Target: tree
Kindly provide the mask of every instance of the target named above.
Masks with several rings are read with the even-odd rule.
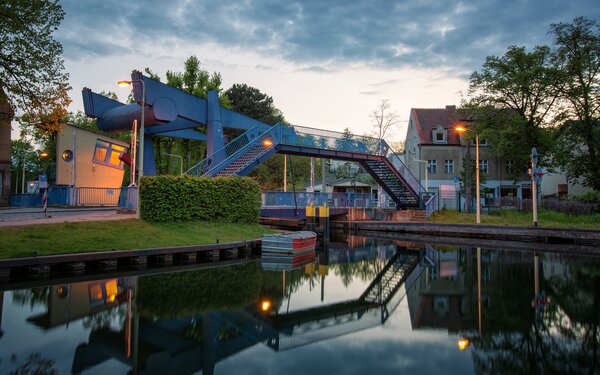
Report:
[[[554,35],[556,48],[553,55],[554,61],[557,67],[563,74],[564,81],[560,93],[561,97],[566,103],[566,107],[569,120],[564,122],[558,129],[555,161],[566,170],[568,177],[572,179],[582,177],[584,184],[598,191],[600,190],[600,108],[600,25],[596,22],[584,17],[574,18],[573,23],[560,23],[551,25],[550,32]]]
[[[560,109],[557,105],[560,89],[560,72],[552,66],[550,48],[546,46],[538,46],[530,53],[523,47],[511,46],[503,56],[488,56],[483,65],[482,70],[471,75],[469,91],[470,99],[463,106],[466,112],[465,118],[475,119],[480,138],[489,139],[492,147],[505,159],[514,161],[516,171],[523,171],[529,162],[531,147],[537,147],[543,157],[553,145],[548,128],[560,115]]]
[[[67,93],[70,88],[68,84],[68,74],[64,72],[61,44],[53,38],[52,34],[57,30],[65,14],[58,1],[42,0],[32,0],[28,1],[9,1],[0,3],[0,38],[2,47],[0,51],[0,97],[6,96],[9,103],[18,111],[22,112],[26,123],[36,125],[44,133],[51,133],[60,129],[60,122],[66,114],[66,107],[71,103]]]
[[[14,192],[17,193],[19,186],[24,186],[25,181],[37,175],[41,168],[39,154],[35,150],[32,144],[24,137],[21,139],[11,141],[12,168],[17,172],[12,175],[14,179],[11,184],[14,188]],[[19,184],[19,180],[21,180],[21,184]]]
[[[282,112],[273,105],[273,98],[253,87],[243,84],[235,84],[224,93],[229,99],[233,110],[269,125],[274,125],[280,122],[285,122]]]
[[[376,109],[371,112],[370,117],[372,119],[372,123],[374,131],[374,136],[379,140],[383,140],[391,131],[393,127],[397,125],[399,121],[399,117],[396,112],[391,110],[391,105],[387,99],[383,99],[378,105]]]

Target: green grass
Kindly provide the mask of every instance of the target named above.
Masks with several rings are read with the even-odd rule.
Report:
[[[84,222],[10,227],[0,227],[0,259],[31,256],[34,251],[39,255],[49,255],[82,252],[137,249],[160,247],[215,243],[218,239],[220,243],[259,238],[265,233],[273,232],[256,224],[237,224],[197,222],[191,223],[153,223],[135,220],[115,221]]]
[[[600,214],[588,215],[570,215],[558,212],[545,210],[540,210],[538,214],[538,225],[541,227],[549,227],[579,229],[600,229]],[[533,226],[533,214],[530,212],[522,212],[511,210],[503,210],[489,215],[482,212],[481,219],[481,224],[496,225],[529,226]],[[460,213],[456,211],[447,210],[443,210],[436,213],[430,217],[430,222],[440,223],[463,224],[476,224],[476,217],[475,213]]]

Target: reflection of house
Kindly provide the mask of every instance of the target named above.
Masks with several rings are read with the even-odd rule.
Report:
[[[128,143],[68,124],[57,136],[56,184],[73,186],[79,188],[105,188],[96,190],[90,189],[80,196],[78,200],[79,204],[93,204],[97,201],[98,205],[106,201],[105,194],[113,194],[117,202],[124,175],[124,163],[119,159],[127,150]]]
[[[49,287],[48,307],[46,312],[35,316],[29,317],[27,320],[45,329],[49,329],[88,316],[104,311],[122,303],[125,301],[125,289],[128,280],[108,279],[110,280],[101,280]]]
[[[409,124],[407,132],[405,155],[405,162],[414,175],[418,177],[424,186],[425,174],[427,168],[428,190],[439,194],[441,198],[448,197],[448,204],[440,204],[449,208],[454,208],[456,189],[455,177],[460,179],[463,163],[469,149],[471,161],[475,161],[475,148],[472,144],[468,146],[454,129],[459,124],[469,127],[469,122],[465,121],[460,115],[455,106],[446,106],[446,108],[432,109],[411,109]],[[531,194],[531,181],[526,175],[522,176],[520,181],[515,182],[509,177],[512,171],[514,163],[510,160],[502,160],[488,146],[485,140],[480,140],[480,173],[486,176],[487,180],[484,185],[489,191],[485,198],[512,197],[528,198]],[[476,191],[472,188],[473,196]],[[449,199],[453,194],[454,199]]]

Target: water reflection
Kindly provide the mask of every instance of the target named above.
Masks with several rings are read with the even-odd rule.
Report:
[[[599,372],[600,263],[598,259],[424,244],[350,236],[331,240],[328,250],[319,252],[318,261],[287,271],[263,271],[258,261],[239,266],[147,276],[115,278],[3,292],[0,304],[0,373],[37,370],[41,373],[215,373],[236,371],[246,373],[348,371],[385,373],[406,370],[421,373],[446,371],[451,365],[463,372],[486,373]],[[310,354],[310,370],[298,360]]]

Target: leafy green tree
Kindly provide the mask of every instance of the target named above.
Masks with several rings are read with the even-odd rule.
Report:
[[[583,178],[583,183],[600,192],[600,114],[600,26],[597,22],[584,17],[579,17],[574,19],[572,23],[551,24],[550,31],[555,38],[554,60],[558,69],[564,74],[564,82],[561,86],[560,94],[565,103],[569,120],[564,122],[558,129],[555,161],[565,169],[569,178]]]
[[[0,51],[0,98],[5,96],[14,109],[21,112],[26,124],[34,124],[44,133],[52,133],[60,129],[60,123],[66,114],[66,109],[70,102],[67,92],[70,88],[68,84],[68,74],[64,72],[64,64],[61,56],[63,47],[52,35],[58,28],[65,15],[59,2],[47,0],[31,0],[29,1],[5,1],[0,3],[0,38],[2,47]]]
[[[36,177],[41,168],[39,153],[35,150],[33,145],[26,137],[21,138],[23,139],[13,140],[11,142],[12,168],[18,172],[10,175],[13,179],[11,184],[14,188],[15,193],[19,192],[19,187],[23,185],[22,179],[28,180]],[[25,177],[22,176],[24,172]]]
[[[464,105],[465,117],[476,121],[477,131],[482,139],[489,139],[491,145],[503,159],[514,161],[516,171],[523,171],[529,163],[531,148],[536,146],[543,158],[552,147],[552,139],[547,128],[560,116],[560,109],[557,103],[560,92],[561,73],[552,66],[550,48],[546,46],[536,46],[532,52],[528,52],[524,47],[511,46],[503,56],[487,56],[481,70],[471,74],[469,92],[470,98]]]
[[[269,125],[274,125],[280,122],[285,122],[282,112],[274,106],[272,97],[265,94],[259,90],[246,84],[235,84],[224,92],[229,99],[233,110]]]

